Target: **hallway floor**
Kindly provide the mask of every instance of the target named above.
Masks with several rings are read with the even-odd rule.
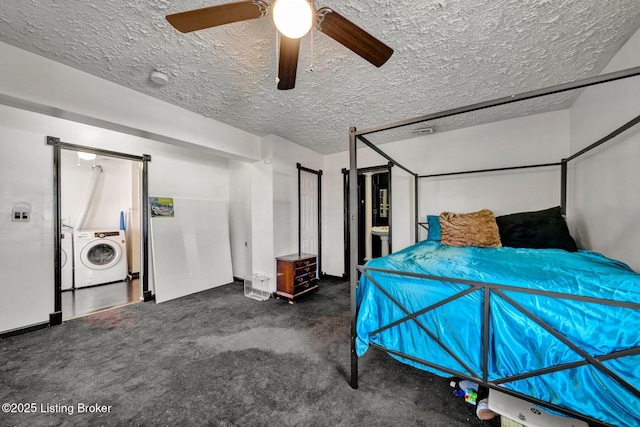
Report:
[[[125,281],[67,291],[62,291],[62,306],[63,320],[66,320],[110,308],[126,305],[140,301],[140,283],[139,279],[134,279]]]

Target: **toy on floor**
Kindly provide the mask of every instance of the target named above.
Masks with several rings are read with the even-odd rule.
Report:
[[[456,388],[454,391],[454,395],[464,398],[465,402],[476,405],[476,414],[480,420],[488,420],[492,419],[497,415],[488,408],[488,400],[486,396],[487,393],[480,393],[485,395],[478,402],[478,394],[479,386],[478,384],[468,380],[463,380],[456,384],[454,380],[450,383],[452,387]]]

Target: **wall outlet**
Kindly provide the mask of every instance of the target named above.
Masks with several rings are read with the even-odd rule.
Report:
[[[30,210],[25,208],[13,208],[12,211],[11,218],[12,222],[29,222],[30,220]]]

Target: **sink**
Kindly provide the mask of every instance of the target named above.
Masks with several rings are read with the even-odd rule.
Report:
[[[372,234],[380,236],[388,236],[389,232],[389,227],[387,226],[374,226],[376,227],[372,227],[371,230]]]
[[[371,233],[375,235],[380,236],[381,242],[381,256],[385,256],[389,254],[389,226],[376,226],[371,228]]]

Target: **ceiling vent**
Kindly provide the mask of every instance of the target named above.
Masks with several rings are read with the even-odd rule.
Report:
[[[432,127],[422,127],[414,129],[411,132],[411,134],[416,135],[421,135],[430,134],[434,133],[434,128]]]

